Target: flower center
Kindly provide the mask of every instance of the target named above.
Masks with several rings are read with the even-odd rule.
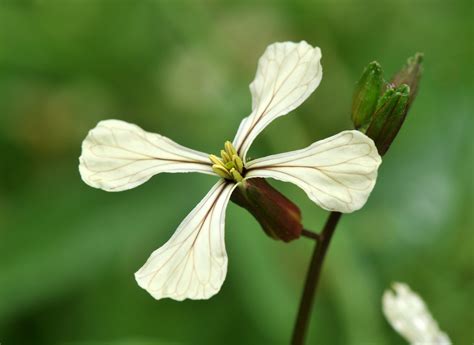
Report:
[[[221,177],[235,182],[237,183],[242,181],[244,173],[244,168],[242,159],[238,156],[237,152],[230,141],[226,141],[224,145],[224,150],[220,151],[221,156],[220,158],[215,155],[210,155],[209,158],[213,164],[212,167],[213,171]]]

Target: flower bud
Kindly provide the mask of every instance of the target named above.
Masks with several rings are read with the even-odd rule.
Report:
[[[365,134],[373,139],[380,155],[384,155],[386,153],[401,127],[406,116],[410,91],[410,86],[403,84],[396,88],[389,87],[379,101],[371,122]]]
[[[267,235],[275,239],[287,242],[291,241],[300,237],[303,227],[301,223],[301,213],[298,207],[283,195],[271,186],[265,179],[257,178],[242,181],[232,194],[231,200],[240,206],[248,210],[259,223]]]
[[[377,102],[380,96],[381,90],[383,83],[382,69],[378,62],[373,61],[365,69],[360,79],[356,85],[353,96],[352,109],[352,120],[356,129],[366,129],[376,108]]]
[[[415,98],[416,94],[417,94],[419,81],[423,70],[422,66],[423,58],[423,53],[416,53],[415,56],[409,58],[406,65],[394,76],[391,82],[395,87],[401,86],[403,84],[407,84],[410,88],[410,93],[408,103],[407,112]]]
[[[413,57],[409,58],[406,65],[395,75],[390,83],[385,83],[384,88],[384,94],[379,99],[375,111],[372,116],[367,127],[362,127],[360,130],[374,140],[380,155],[384,155],[387,151],[398,133],[406,117],[408,111],[415,98],[418,88],[419,81],[421,77],[422,71],[423,54],[418,53]]]

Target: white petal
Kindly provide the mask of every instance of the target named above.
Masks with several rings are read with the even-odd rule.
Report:
[[[117,120],[106,120],[98,123],[96,127],[91,130],[83,142],[79,168],[82,179],[90,186],[108,191],[121,191],[133,188],[147,181],[154,175],[164,172],[199,172],[207,174],[213,174],[210,162],[206,154],[186,148],[161,135],[147,132],[136,125]]]
[[[226,207],[233,190],[236,185],[220,180],[184,220],[169,241],[152,253],[145,265],[134,275],[139,285],[146,290],[156,299],[168,297],[176,300],[191,299],[208,299],[219,291],[224,281],[227,270],[227,256],[224,241],[224,224]]]
[[[395,293],[390,290],[385,291],[382,301],[383,303],[383,311],[387,319],[394,329],[406,339],[411,344],[449,345],[451,342],[448,336],[440,330],[437,323],[431,315],[422,299],[405,284],[396,282],[393,286]]]
[[[307,99],[320,83],[322,76],[322,68],[320,63],[321,53],[319,47],[314,48],[304,41],[297,43],[292,42],[274,43],[268,47],[259,61],[255,79],[250,85],[250,89],[252,96],[252,113],[242,121],[233,143],[240,155],[244,158],[251,144],[258,134],[271,122],[278,117],[286,114],[294,109]]]
[[[365,203],[375,184],[378,169],[381,159],[372,140],[360,132],[354,130],[343,132],[315,143],[304,149],[253,160],[246,165],[247,171],[246,177],[268,177],[296,184],[306,192],[309,198],[321,207],[327,210],[348,213],[361,208]]]

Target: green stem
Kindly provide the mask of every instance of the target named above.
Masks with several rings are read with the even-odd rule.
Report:
[[[320,278],[322,265],[332,237],[340,218],[342,214],[338,212],[331,212],[327,220],[323,229],[318,237],[310,264],[307,274],[303,294],[300,302],[299,309],[293,332],[291,343],[293,345],[303,345],[306,335],[313,304],[318,284]]]

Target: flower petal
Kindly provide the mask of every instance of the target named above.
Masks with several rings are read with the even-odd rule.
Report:
[[[134,275],[139,285],[146,290],[156,299],[168,297],[176,300],[193,299],[208,299],[219,291],[224,281],[227,270],[227,256],[224,241],[224,224],[226,207],[233,190],[236,185],[220,180],[184,220],[169,241],[152,253],[145,265]]]
[[[96,127],[89,132],[82,145],[82,153],[79,159],[79,171],[84,182],[93,187],[109,191],[121,191],[133,188],[145,182],[154,175],[164,172],[198,172],[215,175],[212,170],[208,155],[182,146],[163,136],[145,131],[136,125],[117,120],[106,120],[98,123]]]
[[[381,159],[372,140],[360,132],[354,130],[343,132],[315,143],[304,149],[271,156],[251,161],[246,165],[247,171],[246,178],[259,177],[268,177],[296,184],[306,192],[309,198],[321,207],[327,210],[348,213],[361,208],[365,203],[375,184],[378,169]]]
[[[387,319],[394,329],[401,335],[411,344],[417,344],[448,345],[452,343],[446,333],[442,332],[425,305],[424,301],[405,284],[396,282],[393,286],[395,293],[390,290],[385,291],[382,301],[383,303],[383,311]]]
[[[298,43],[291,42],[275,43],[268,47],[259,61],[255,79],[250,85],[250,89],[252,96],[252,113],[242,121],[233,143],[241,157],[244,157],[254,139],[267,125],[279,116],[285,115],[297,107],[308,98],[311,93],[316,89],[322,79],[322,68],[320,63],[321,53],[319,47],[314,48],[304,41]]]

